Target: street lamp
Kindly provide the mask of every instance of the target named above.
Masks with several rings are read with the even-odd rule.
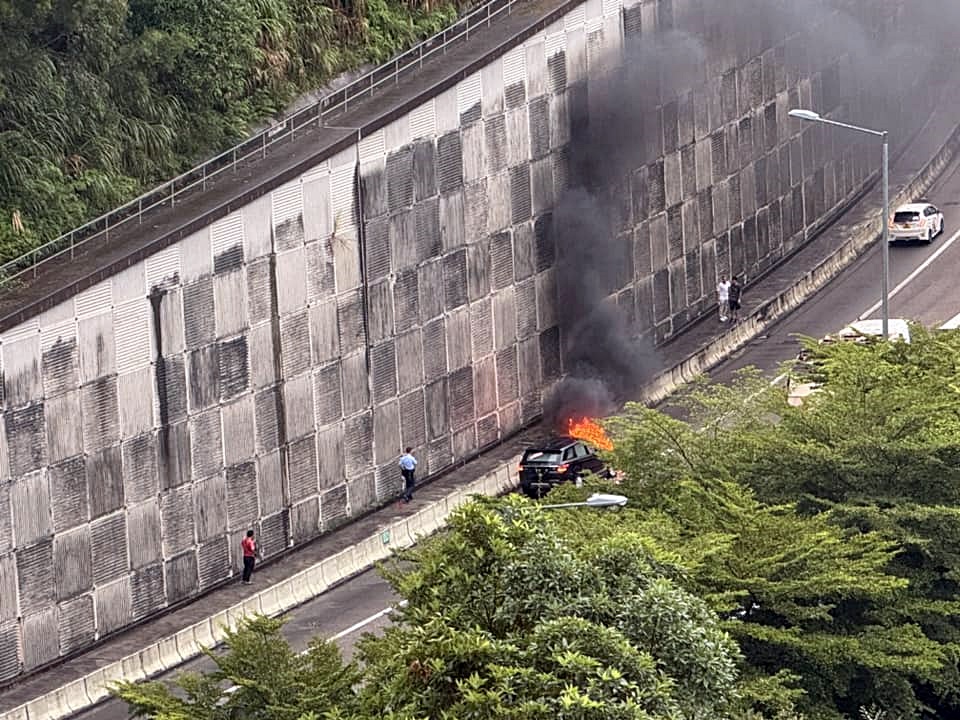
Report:
[[[882,137],[882,178],[883,200],[882,235],[882,266],[881,289],[882,335],[885,340],[889,338],[889,319],[888,296],[889,270],[889,249],[888,226],[890,212],[889,203],[888,136],[887,131],[880,131],[840,122],[828,119],[813,111],[805,109],[790,109],[789,116],[805,121],[815,122]]]
[[[584,502],[578,502],[547,505],[541,505],[539,509],[554,509],[580,507],[606,508],[622,507],[627,504],[628,498],[624,496],[618,495],[599,493],[594,493]]]

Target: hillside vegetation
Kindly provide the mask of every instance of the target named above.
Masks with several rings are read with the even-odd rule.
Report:
[[[464,0],[59,0],[0,0],[0,261],[9,260],[117,206],[241,139],[253,123],[278,112],[300,91],[319,88],[342,71],[368,63],[378,63],[452,22]]]

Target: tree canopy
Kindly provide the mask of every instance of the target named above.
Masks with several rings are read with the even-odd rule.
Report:
[[[338,73],[368,62],[379,62],[453,20],[461,0],[354,0],[346,1],[283,0],[0,0],[0,261],[8,260],[117,206],[146,189],[185,170],[243,137],[252,124],[281,110],[297,92],[319,88]]]
[[[875,342],[819,345],[807,339],[822,387],[797,408],[785,402],[785,393],[754,372],[745,372],[730,387],[701,381],[674,401],[686,422],[636,405],[609,423],[616,443],[615,461],[624,467],[640,501],[663,512],[662,526],[677,525],[701,544],[706,531],[734,530],[733,559],[719,540],[710,541],[711,558],[693,567],[697,591],[710,599],[735,590],[738,578],[764,590],[768,597],[733,611],[740,617],[729,631],[737,638],[752,670],[789,667],[805,694],[800,706],[816,717],[838,711],[853,715],[860,706],[882,706],[905,717],[918,717],[926,706],[956,711],[957,672],[956,579],[960,564],[957,460],[960,410],[957,379],[960,334],[914,330],[912,344]],[[761,515],[744,523],[744,499]]]

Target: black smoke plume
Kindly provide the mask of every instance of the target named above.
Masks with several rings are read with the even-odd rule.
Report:
[[[625,205],[639,191],[630,183],[631,172],[653,160],[650,138],[660,130],[649,122],[652,110],[688,89],[717,80],[717,68],[727,69],[735,58],[737,66],[788,38],[806,32],[798,55],[781,58],[788,81],[806,75],[811,64],[827,53],[845,55],[844,71],[855,76],[861,100],[851,105],[847,121],[888,128],[895,144],[898,132],[888,110],[907,88],[923,83],[921,79],[944,48],[951,47],[953,31],[960,20],[960,2],[945,0],[903,4],[911,9],[901,20],[910,23],[911,32],[897,32],[897,12],[879,2],[856,0],[707,0],[687,17],[672,17],[672,3],[662,1],[659,22],[664,29],[625,39],[624,62],[603,76],[592,75],[589,84],[576,83],[567,90],[571,126],[568,187],[556,200],[549,232],[556,249],[555,267],[564,377],[549,390],[544,402],[544,418],[549,427],[562,433],[569,418],[606,416],[636,397],[662,365],[651,340],[638,338],[635,316],[652,309],[631,307],[631,300],[616,294],[633,282],[632,242],[623,219]],[[887,34],[881,38],[867,28],[877,20],[864,18],[877,11],[889,13]],[[847,146],[876,152],[866,139],[846,138]],[[706,277],[703,282],[709,289],[716,279]]]

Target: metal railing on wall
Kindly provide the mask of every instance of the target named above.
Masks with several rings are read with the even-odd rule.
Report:
[[[29,275],[35,278],[44,264],[67,254],[72,258],[85,244],[100,239],[109,239],[110,234],[132,223],[142,224],[146,214],[167,207],[173,207],[187,193],[207,190],[207,184],[227,172],[236,172],[241,165],[266,158],[275,146],[295,138],[297,132],[312,127],[323,127],[330,116],[347,111],[351,105],[369,97],[379,88],[388,84],[398,84],[400,79],[420,70],[427,60],[438,54],[445,54],[450,47],[469,38],[479,28],[488,27],[495,18],[509,13],[524,0],[491,0],[462,17],[442,31],[359,77],[311,105],[287,115],[283,119],[196,167],[158,186],[127,203],[23,255],[0,266],[0,281],[6,284]]]

